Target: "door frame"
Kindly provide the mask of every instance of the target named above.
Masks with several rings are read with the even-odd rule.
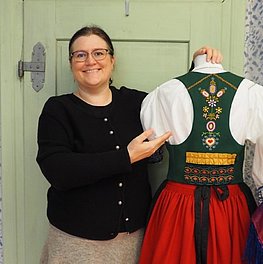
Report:
[[[4,263],[19,263],[18,256],[23,258],[23,243],[19,243],[19,238],[23,238],[23,222],[17,222],[17,215],[21,213],[23,201],[23,194],[17,192],[17,186],[23,184],[23,125],[22,105],[23,99],[23,86],[17,75],[17,63],[21,56],[23,37],[23,0],[2,0],[0,11],[0,101],[1,99],[0,108],[1,135],[2,153],[2,166],[1,170],[2,180],[2,215],[3,245]]]
[[[24,147],[23,142],[24,137],[23,132],[23,80],[18,79],[17,70],[17,63],[23,56],[22,52],[23,46],[23,0],[2,0],[0,12],[0,98],[0,114],[1,130],[0,134],[2,147],[2,166],[1,170],[2,178],[2,201],[3,241],[4,263],[22,264],[25,256],[24,241],[25,237],[24,232],[24,228],[25,224],[23,215],[24,201],[24,194],[21,187],[24,185],[23,151]],[[245,25],[243,29],[239,26],[244,24],[246,0],[226,0],[231,2],[232,22],[230,26],[229,35],[230,40],[227,40],[221,43],[222,52],[225,58],[223,63],[226,68],[238,74],[243,74],[244,56],[244,43]],[[233,11],[240,10],[241,4],[243,8],[243,13]],[[243,44],[236,46],[238,42]],[[230,25],[224,25],[226,28]]]

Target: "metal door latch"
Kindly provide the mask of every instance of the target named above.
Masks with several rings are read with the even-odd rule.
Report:
[[[27,71],[31,72],[31,80],[33,89],[38,92],[39,91],[43,88],[45,80],[45,50],[43,45],[39,42],[33,47],[32,58],[31,62],[25,62],[21,60],[18,63],[18,75],[20,79],[24,76],[24,72]]]

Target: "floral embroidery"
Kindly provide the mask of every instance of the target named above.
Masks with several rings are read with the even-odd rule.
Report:
[[[208,150],[212,150],[216,148],[216,147],[219,143],[220,137],[220,132],[215,132],[216,126],[216,120],[218,120],[223,112],[223,108],[218,105],[220,103],[220,99],[225,93],[227,89],[228,88],[223,88],[219,90],[218,90],[216,82],[212,76],[208,90],[201,88],[199,88],[201,95],[204,97],[207,104],[202,108],[203,112],[202,117],[207,121],[206,128],[207,131],[204,131],[201,136],[202,138],[202,143]]]
[[[228,184],[232,182],[234,178],[234,169],[233,165],[217,166],[203,165],[191,164],[187,164],[184,171],[184,177],[185,181],[189,184],[202,185],[217,185]]]
[[[219,132],[213,133],[215,132],[203,132],[202,135],[202,142],[204,146],[210,150],[214,149],[219,143],[220,134]]]

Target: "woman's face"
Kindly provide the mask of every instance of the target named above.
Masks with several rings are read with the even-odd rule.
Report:
[[[114,57],[107,53],[104,59],[100,60],[95,60],[91,54],[94,50],[101,49],[108,49],[107,43],[103,39],[96,35],[91,35],[89,36],[82,36],[75,40],[72,46],[72,52],[81,51],[87,51],[88,55],[86,60],[82,62],[77,62],[73,55],[71,62],[71,68],[73,75],[74,79],[77,83],[80,89],[88,89],[109,87],[109,82],[113,70],[114,62]]]

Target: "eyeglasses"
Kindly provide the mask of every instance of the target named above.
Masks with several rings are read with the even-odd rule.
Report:
[[[91,52],[91,53],[81,50],[72,52],[70,56],[70,60],[71,59],[73,58],[75,62],[82,62],[86,61],[89,55],[90,54],[94,60],[99,61],[105,59],[106,55],[110,52],[109,51],[108,49],[96,49]]]

